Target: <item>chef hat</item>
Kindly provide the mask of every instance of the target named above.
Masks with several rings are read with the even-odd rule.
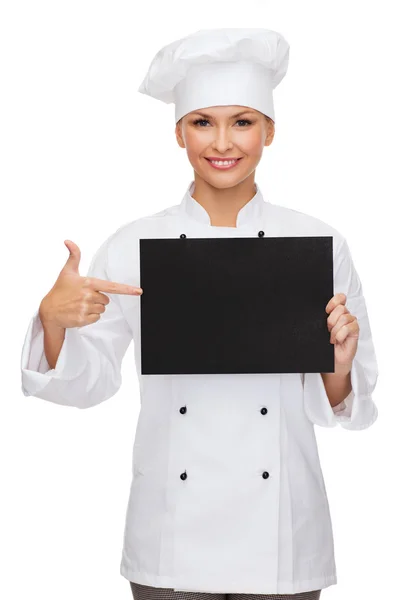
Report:
[[[289,45],[282,35],[274,31],[258,28],[225,28],[201,30],[168,44],[157,52],[138,91],[168,104],[175,102],[175,122],[189,112],[202,108],[221,105],[238,105],[251,107],[275,120],[272,91],[286,75],[289,55]]]

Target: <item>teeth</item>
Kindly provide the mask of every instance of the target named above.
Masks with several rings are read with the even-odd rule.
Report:
[[[212,164],[215,164],[220,166],[224,166],[232,164],[233,164],[238,161],[237,160],[225,161],[217,161],[211,160]]]

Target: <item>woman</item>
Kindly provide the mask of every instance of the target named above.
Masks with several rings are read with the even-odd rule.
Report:
[[[363,291],[345,239],[336,229],[311,216],[265,201],[254,176],[264,148],[274,140],[275,122],[272,92],[287,71],[289,45],[279,33],[262,29],[203,30],[164,47],[155,57],[139,90],[166,103],[175,102],[176,141],[186,151],[195,174],[180,204],[122,226],[105,241],[94,256],[87,278],[79,275],[80,248],[68,240],[70,255],[53,288],[43,299],[28,328],[22,356],[23,394],[85,409],[111,398],[121,386],[121,361],[133,337],[141,397],[141,407],[134,444],[133,477],[126,517],[121,573],[129,581],[135,598],[164,599],[177,594],[202,598],[255,595],[265,598],[318,599],[322,589],[337,582],[330,514],[313,425],[330,427],[338,424],[353,431],[371,426],[378,416],[372,397],[378,373]],[[140,293],[140,261],[139,240],[144,238],[215,237],[253,237],[261,234],[270,237],[309,236],[333,236],[334,293],[325,308],[335,359],[335,373],[234,373],[175,375],[142,375],[141,366]]]

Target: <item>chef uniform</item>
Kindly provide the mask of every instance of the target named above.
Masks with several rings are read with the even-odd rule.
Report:
[[[141,286],[139,240],[146,238],[222,238],[267,236],[333,236],[334,293],[346,293],[348,311],[357,317],[360,328],[358,347],[351,369],[352,391],[338,407],[331,407],[320,373],[265,373],[141,375],[140,296],[109,294],[110,301],[97,323],[67,329],[55,369],[50,369],[44,353],[42,324],[36,310],[27,331],[21,359],[23,394],[84,410],[111,398],[121,386],[121,362],[133,338],[141,401],[133,451],[133,474],[127,510],[120,573],[128,580],[148,586],[195,592],[271,594],[292,594],[325,588],[337,582],[330,511],[313,426],[332,427],[339,425],[349,430],[362,430],[374,424],[378,411],[371,397],[379,375],[363,291],[345,238],[335,228],[305,213],[274,204],[264,198],[257,182],[252,199],[239,210],[236,227],[212,226],[207,211],[193,198],[195,181],[189,184],[179,204],[123,225],[105,240],[93,257],[88,276]],[[162,49],[156,56],[139,91],[166,102],[175,102],[175,121],[191,110],[224,104],[251,106],[274,119],[272,90],[287,72],[288,44],[279,33],[263,29],[224,29],[197,32]]]

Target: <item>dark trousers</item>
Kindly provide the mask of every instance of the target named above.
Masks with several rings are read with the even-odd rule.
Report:
[[[134,582],[130,582],[130,584],[134,600],[319,600],[321,592],[321,590],[316,590],[292,594],[266,594],[224,593],[190,592],[176,591],[172,588],[161,588],[148,586]]]

